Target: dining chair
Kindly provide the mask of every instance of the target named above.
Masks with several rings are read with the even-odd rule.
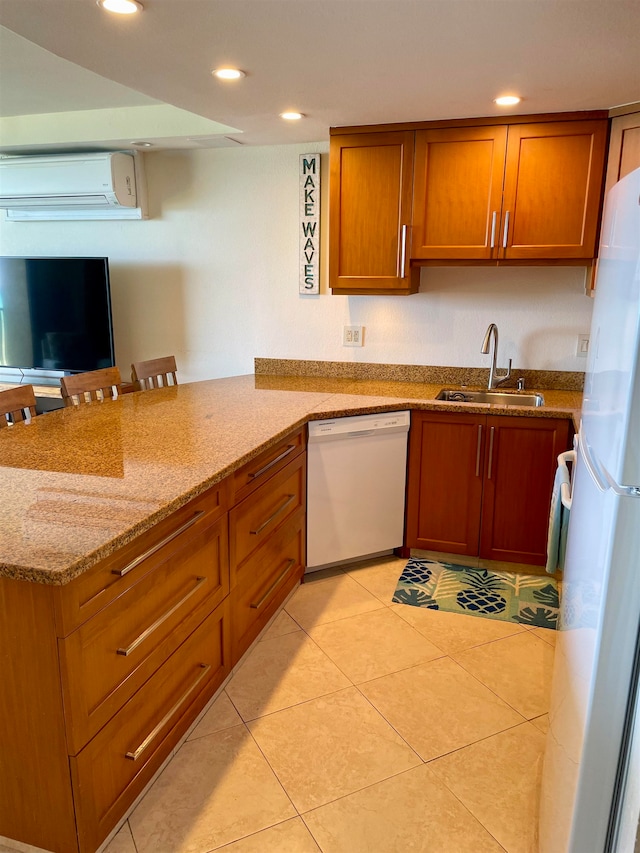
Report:
[[[178,384],[176,374],[177,369],[176,364],[175,357],[173,355],[149,360],[132,363],[132,382],[141,390],[149,390]]]
[[[8,427],[9,423],[14,424],[21,421],[25,421],[29,422],[36,414],[36,401],[33,386],[29,384],[8,389],[0,392],[0,428]]]
[[[60,381],[63,400],[66,407],[99,401],[117,397],[120,393],[121,375],[118,367],[111,367],[62,377]]]

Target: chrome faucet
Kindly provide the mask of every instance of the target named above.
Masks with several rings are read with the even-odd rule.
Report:
[[[512,358],[510,359],[505,373],[499,376],[497,365],[498,339],[498,329],[495,323],[491,323],[487,329],[481,349],[482,354],[489,354],[491,338],[493,334],[493,350],[488,383],[488,390],[492,390],[500,385],[509,379],[511,375]]]

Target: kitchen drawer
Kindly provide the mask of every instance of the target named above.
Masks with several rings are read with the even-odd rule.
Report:
[[[305,511],[299,511],[296,515],[279,528],[245,565],[238,583],[231,595],[232,641],[232,665],[236,663],[278,608],[288,593],[296,586],[304,571],[305,547]]]
[[[232,475],[232,492],[230,503],[235,505],[246,497],[263,483],[283,468],[303,451],[306,445],[306,428],[301,428],[259,455]]]
[[[216,521],[194,529],[166,554],[166,558],[98,613],[59,643],[69,754],[76,754],[84,745],[122,706],[164,661],[223,599],[229,592],[228,568],[227,519],[226,515]]]
[[[228,674],[230,667],[229,657],[228,598],[182,643],[164,664],[77,756],[70,759],[81,853],[92,853],[130,806]]]
[[[305,506],[306,502],[306,454],[302,454],[231,510],[229,514],[229,535],[231,583],[232,588],[243,564],[279,526]]]
[[[143,576],[182,547],[185,540],[224,515],[228,509],[229,479],[209,489],[128,543],[68,584],[56,589],[56,621],[58,637],[64,637],[123,593]]]

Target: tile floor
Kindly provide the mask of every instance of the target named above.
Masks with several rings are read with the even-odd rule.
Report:
[[[539,777],[545,738],[554,637],[553,631],[393,604],[391,600],[404,560],[387,558],[331,572],[311,575],[288,602],[131,815],[104,853],[271,853],[403,853],[410,850],[443,853],[535,853]]]

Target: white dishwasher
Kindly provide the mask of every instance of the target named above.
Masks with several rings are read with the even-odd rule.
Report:
[[[403,544],[407,443],[410,420],[409,410],[329,419],[308,423],[307,536],[307,572],[355,559],[391,551]]]

